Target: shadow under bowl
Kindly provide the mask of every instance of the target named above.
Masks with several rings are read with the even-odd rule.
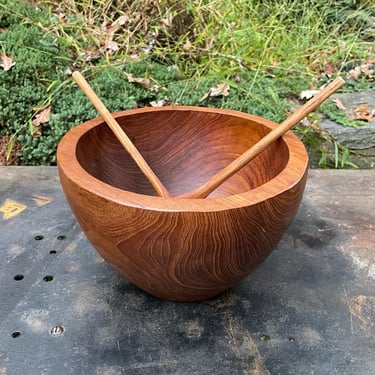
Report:
[[[308,156],[304,145],[291,131],[275,142],[205,199],[182,199],[177,196],[198,187],[272,130],[277,124],[259,117],[235,111],[194,107],[162,107],[130,110],[113,114],[155,173],[173,196],[172,198],[158,197],[150,184],[101,118],[92,119],[70,130],[60,142],[57,154],[58,166],[62,187],[74,214],[87,237],[104,259],[125,278],[139,287],[160,298],[177,301],[195,301],[209,298],[228,290],[254,270],[270,254],[281,238],[297,211],[301,201],[307,176]]]

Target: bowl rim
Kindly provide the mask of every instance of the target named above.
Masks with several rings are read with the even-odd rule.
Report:
[[[192,198],[163,197],[146,195],[120,189],[104,182],[91,175],[81,166],[76,156],[76,146],[81,137],[96,126],[102,125],[104,121],[101,116],[84,122],[69,130],[60,141],[57,151],[57,164],[61,180],[62,174],[82,189],[118,204],[139,208],[161,211],[209,212],[240,208],[260,203],[281,194],[295,186],[305,177],[308,167],[308,154],[303,143],[291,130],[281,137],[287,146],[289,153],[289,158],[284,168],[274,177],[265,183],[251,190],[237,194],[220,197],[192,199]],[[256,122],[271,129],[279,125],[276,123],[258,116],[234,110],[191,106],[166,106],[162,107],[148,107],[121,111],[112,113],[115,118],[150,112],[175,111],[196,111],[228,115]]]

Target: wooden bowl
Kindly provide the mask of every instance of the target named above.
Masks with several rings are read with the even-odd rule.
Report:
[[[235,111],[194,107],[162,107],[131,110],[113,114],[159,178],[174,198],[160,198],[101,118],[92,119],[70,130],[60,142],[57,153],[58,167],[63,189],[74,214],[89,240],[105,260],[130,282],[160,298],[177,301],[192,301],[206,299],[228,290],[255,269],[270,253],[281,238],[297,211],[303,194],[307,174],[308,156],[303,143],[290,131],[222,185],[206,199],[183,199],[175,197],[199,186],[278,125],[265,119]]]

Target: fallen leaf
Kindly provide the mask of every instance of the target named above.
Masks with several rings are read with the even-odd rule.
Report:
[[[228,96],[229,94],[230,86],[227,84],[219,84],[215,87],[213,87],[199,100],[200,102],[205,100],[205,99],[209,97],[224,96]]]
[[[120,25],[118,24],[113,24],[108,26],[107,23],[108,22],[103,22],[102,26],[101,24],[101,29],[103,33],[113,35],[120,27]]]
[[[323,70],[325,74],[330,75],[331,75],[336,72],[336,68],[332,65],[328,63],[327,63],[323,66]]]
[[[111,55],[118,51],[119,49],[120,48],[118,43],[110,39],[106,41],[105,46],[106,53]]]
[[[346,108],[343,104],[340,99],[336,98],[335,99],[334,97],[333,102],[336,104],[337,108],[343,111],[347,110],[346,109]]]
[[[98,49],[97,47],[92,47],[92,46],[85,49],[80,53],[83,60],[87,62],[96,60],[100,58],[101,57],[101,53]]]
[[[191,41],[187,38],[187,39],[183,45],[183,50],[188,51],[190,51],[192,47],[192,45]]]
[[[119,25],[115,25],[114,27],[108,26],[108,22],[106,21],[105,21],[101,24],[101,31],[106,34],[112,34],[117,31],[117,30],[119,27]]]
[[[360,120],[368,122],[371,122],[372,118],[372,111],[370,111],[368,107],[364,104],[360,104],[354,111],[354,119],[356,120]]]
[[[319,92],[319,90],[315,90],[311,89],[313,90],[305,90],[300,93],[300,99],[304,100],[308,100],[310,99]]]
[[[128,82],[133,83],[137,83],[141,85],[142,87],[147,88],[149,87],[150,81],[148,78],[144,78],[132,77],[134,76],[130,73],[125,73],[126,76],[128,80]]]
[[[169,100],[166,96],[164,99],[157,101],[151,101],[150,104],[152,107],[160,107],[165,106],[170,104]]]
[[[5,70],[3,71],[8,71],[17,63],[13,62],[13,58],[12,56],[8,56],[4,53],[1,53],[0,56],[1,61],[0,63],[0,67],[1,67]]]
[[[359,66],[357,66],[353,69],[348,72],[347,77],[354,80],[358,81],[363,74],[366,78],[370,79],[374,79],[375,78],[375,74],[374,65],[371,63],[366,63]]]
[[[41,136],[42,132],[42,124],[48,122],[50,118],[51,106],[47,105],[36,110],[38,111],[35,117],[32,121],[32,127],[31,132],[33,137],[37,137]]]
[[[113,34],[119,30],[121,26],[130,21],[130,20],[129,16],[125,15],[121,15],[116,21],[114,21],[111,25],[107,26],[107,22],[105,21],[102,23],[101,28],[102,31],[107,34]]]
[[[362,74],[360,66],[358,66],[348,72],[347,77],[347,78],[352,79],[356,81],[358,81],[361,74]]]
[[[32,121],[33,125],[40,125],[40,124],[48,122],[50,118],[51,106],[52,105],[46,105],[48,106],[44,106],[38,109],[36,109],[37,111],[37,113],[34,120]]]
[[[117,23],[122,26],[126,23],[130,21],[130,19],[128,15],[123,15],[121,16],[114,22]]]
[[[374,78],[374,66],[371,64],[364,64],[362,65],[361,66],[361,72],[368,78]]]

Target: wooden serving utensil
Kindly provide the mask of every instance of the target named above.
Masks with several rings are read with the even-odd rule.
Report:
[[[76,71],[71,75],[94,106],[100,115],[111,129],[116,137],[127,151],[156,191],[159,196],[164,197],[170,197],[170,194],[145,160],[130,139],[99,98],[80,72]]]
[[[314,110],[324,101],[346,83],[340,76],[333,81],[324,88],[311,99],[299,108],[290,116],[254,145],[227,166],[220,171],[204,184],[193,190],[179,196],[179,198],[205,198],[224,182],[233,175],[264,150],[277,139],[284,134],[300,121],[308,114]]]

